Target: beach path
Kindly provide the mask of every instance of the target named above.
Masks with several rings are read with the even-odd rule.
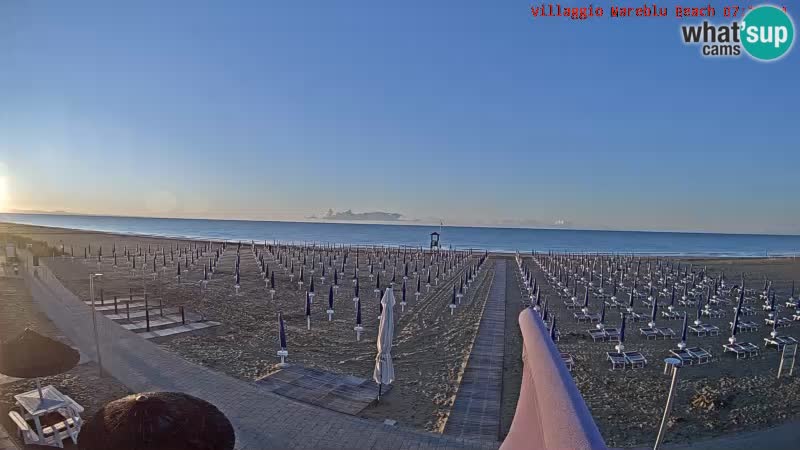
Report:
[[[463,438],[486,440],[496,442],[499,438],[503,374],[506,291],[507,287],[506,274],[508,260],[504,258],[495,258],[495,276],[484,309],[477,334],[457,393],[455,402],[444,429],[445,434]]]
[[[182,392],[202,398],[216,405],[233,423],[237,437],[236,449],[293,448],[377,448],[394,449],[497,448],[498,442],[482,441],[429,433],[350,416],[299,402],[272,393],[252,383],[236,379],[189,362],[122,328],[101,314],[97,314],[101,353],[104,369],[134,392],[159,391]],[[26,273],[26,282],[37,305],[75,345],[95,360],[95,353],[91,309],[62,285],[46,267],[38,267],[36,275]]]

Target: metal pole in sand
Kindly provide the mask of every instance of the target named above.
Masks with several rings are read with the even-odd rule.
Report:
[[[665,435],[667,422],[672,409],[675,395],[675,390],[677,383],[678,370],[681,365],[681,361],[676,358],[665,358],[665,364],[672,368],[672,379],[666,405],[654,448],[654,450],[658,450],[663,441]]]
[[[94,293],[94,278],[102,276],[102,274],[90,274],[90,292],[92,307],[93,332],[95,343],[99,373],[102,378],[103,374],[103,369],[100,348],[98,330],[97,320],[96,316],[97,312]]]

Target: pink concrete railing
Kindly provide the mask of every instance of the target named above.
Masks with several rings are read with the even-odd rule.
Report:
[[[550,338],[547,328],[537,313],[528,307],[518,316],[523,339],[523,350],[522,354],[524,365],[521,389],[515,415],[509,432],[500,450],[543,449],[587,449],[598,450],[607,448],[570,374],[562,360],[558,350]]]

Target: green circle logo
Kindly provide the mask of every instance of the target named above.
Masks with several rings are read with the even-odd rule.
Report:
[[[751,57],[763,61],[773,61],[779,59],[787,53],[793,44],[794,32],[794,25],[788,14],[780,8],[769,5],[763,5],[753,9],[744,16],[741,26],[741,41],[744,48]]]

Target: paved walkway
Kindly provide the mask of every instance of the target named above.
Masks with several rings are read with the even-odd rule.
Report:
[[[496,442],[499,436],[503,375],[503,359],[505,344],[506,271],[507,265],[507,258],[497,258],[495,262],[495,273],[472,350],[456,396],[455,402],[445,427],[445,434],[462,438],[477,439]]]
[[[187,393],[210,401],[226,414],[233,424],[237,435],[237,449],[294,448],[366,448],[401,449],[497,448],[497,443],[479,442],[386,425],[370,420],[353,417],[298,402],[279,396],[246,381],[238,380],[191,363],[120,327],[101,314],[97,314],[99,328],[102,362],[107,371],[133,391],[174,391]],[[38,268],[36,277],[28,275],[26,279],[35,302],[66,335],[77,346],[94,359],[95,353],[91,309],[68,290],[45,268]]]
[[[11,440],[4,427],[0,425],[0,450],[18,450],[17,445]]]

